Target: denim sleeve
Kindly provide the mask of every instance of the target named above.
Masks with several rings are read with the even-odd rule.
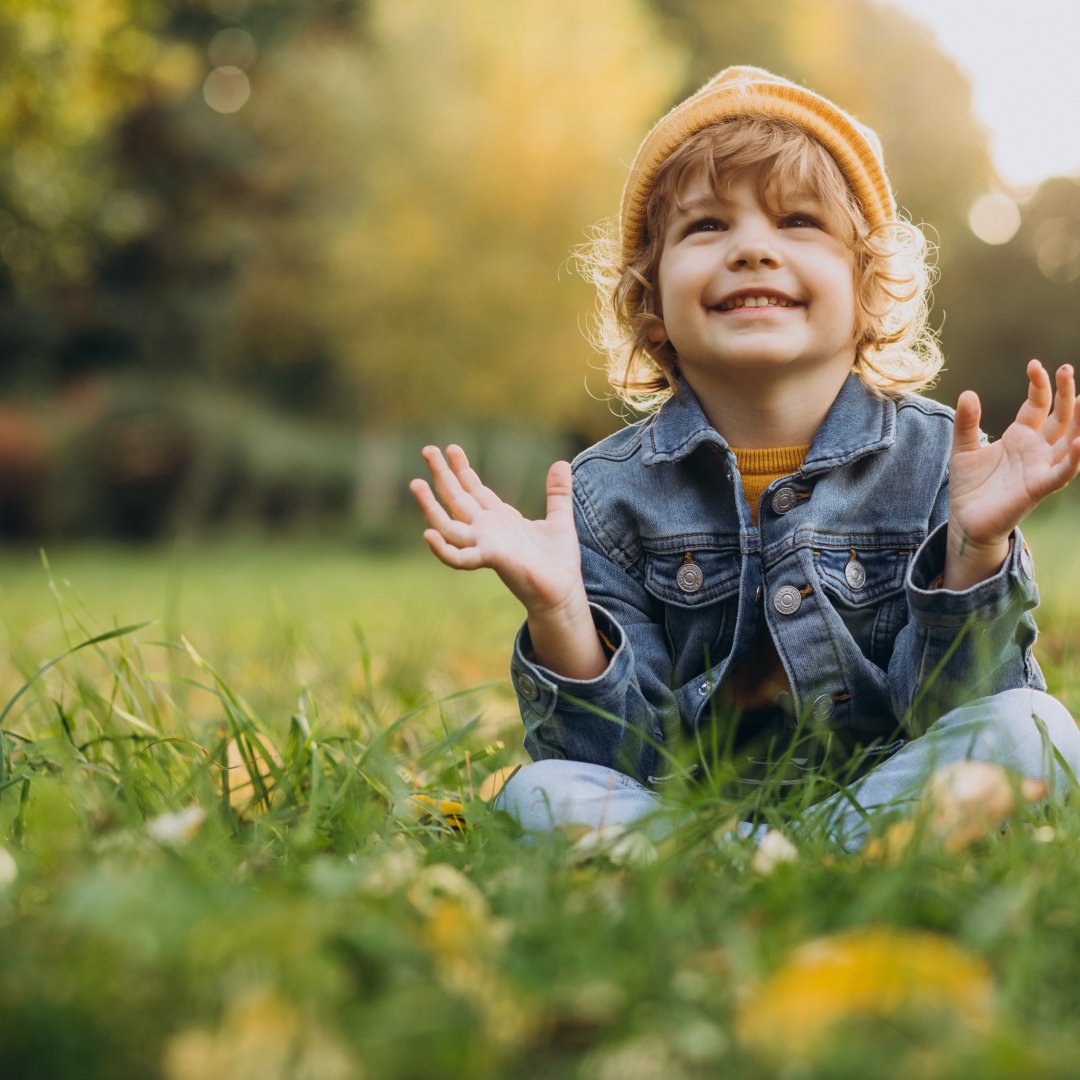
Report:
[[[611,767],[646,782],[656,772],[663,745],[665,722],[678,723],[676,700],[669,687],[671,666],[662,613],[630,569],[619,566],[593,543],[579,519],[583,575],[595,624],[610,656],[606,671],[592,680],[568,679],[534,662],[527,626],[518,631],[510,671],[526,731],[525,746],[532,759],[563,758]]]
[[[1046,683],[1031,652],[1037,633],[1031,610],[1039,604],[1031,556],[1018,529],[1012,532],[1008,556],[997,574],[960,592],[936,587],[945,565],[947,523],[940,523],[919,548],[911,564],[906,585],[910,619],[897,638],[888,671],[895,712],[915,735],[923,731],[946,711],[965,701],[1018,687],[1045,689]]]

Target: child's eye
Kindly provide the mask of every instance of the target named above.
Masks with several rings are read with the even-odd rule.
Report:
[[[809,214],[797,212],[786,214],[780,221],[781,227],[788,228],[821,228],[822,226],[820,221]]]
[[[713,217],[703,217],[689,221],[683,233],[688,236],[695,233],[708,232],[716,232],[721,231],[725,228],[724,224],[720,220]]]

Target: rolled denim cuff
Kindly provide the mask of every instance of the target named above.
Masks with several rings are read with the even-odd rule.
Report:
[[[1038,598],[1031,555],[1019,531],[1014,529],[1010,537],[1009,553],[1000,569],[994,575],[963,590],[956,591],[937,586],[945,569],[947,534],[947,523],[943,523],[930,534],[917,551],[909,569],[907,588],[909,606],[915,619],[927,628],[956,631],[966,624],[974,613],[983,618],[994,619],[1011,610],[1028,610],[1038,604]]]
[[[557,706],[563,711],[611,711],[624,697],[632,672],[631,651],[621,627],[607,611],[598,605],[589,603],[594,624],[609,656],[608,666],[599,676],[588,680],[577,680],[560,675],[534,661],[527,623],[523,624],[516,637],[511,666],[511,678],[527,728],[530,716],[539,721],[549,720]]]

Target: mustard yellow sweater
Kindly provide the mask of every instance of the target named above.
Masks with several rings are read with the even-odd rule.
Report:
[[[783,476],[789,475],[799,468],[809,449],[807,445],[800,446],[760,449],[740,449],[732,447],[742,479],[744,494],[749,507],[752,521],[757,524],[759,499],[770,483]]]

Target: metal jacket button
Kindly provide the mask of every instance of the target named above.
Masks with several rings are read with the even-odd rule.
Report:
[[[530,675],[522,673],[516,676],[515,681],[515,685],[518,692],[522,699],[530,702],[535,701],[539,698],[540,692],[536,682]]]
[[[853,558],[846,565],[844,573],[845,578],[849,586],[854,590],[858,590],[862,589],[866,582],[866,574],[865,567],[857,559]]]
[[[814,719],[822,722],[829,720],[833,715],[835,711],[835,706],[831,697],[827,695],[820,695],[814,699],[811,708],[812,715]]]
[[[797,498],[795,489],[789,486],[784,486],[777,490],[772,497],[771,504],[773,511],[779,515],[785,514],[795,507]]]
[[[802,595],[798,589],[790,585],[781,586],[774,594],[773,601],[775,609],[780,613],[786,615],[792,614],[798,610],[802,602]]]
[[[699,565],[689,558],[680,566],[676,574],[676,582],[680,590],[687,594],[696,592],[703,586],[703,574]]]

